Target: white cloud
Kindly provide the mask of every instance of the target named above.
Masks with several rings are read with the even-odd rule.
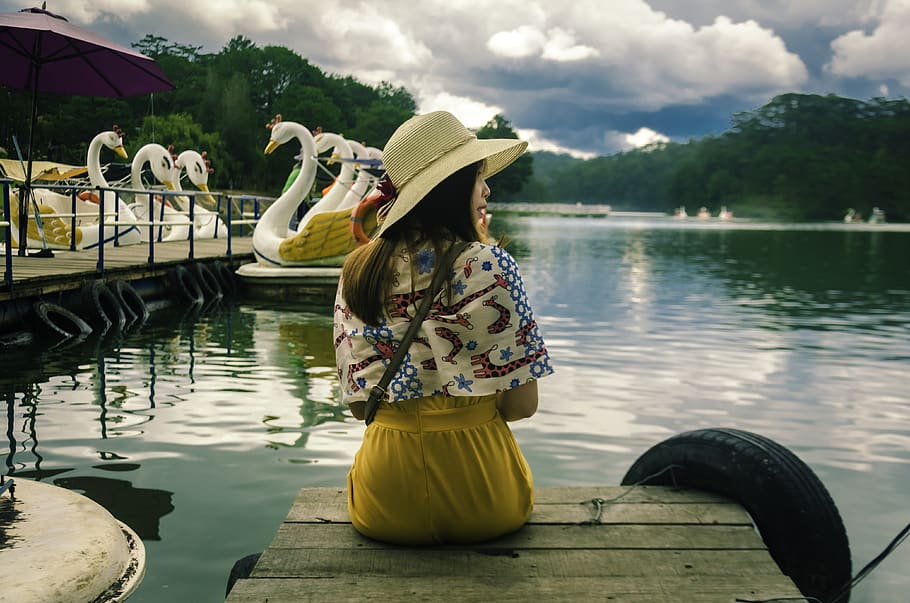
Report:
[[[560,62],[577,61],[585,59],[599,55],[599,50],[586,45],[576,44],[575,35],[568,31],[558,28],[554,28],[548,32],[549,38],[545,45],[541,54],[542,58]]]
[[[647,127],[643,127],[634,133],[625,135],[625,140],[632,148],[638,148],[657,143],[666,143],[670,141],[670,138]]]
[[[439,110],[448,111],[454,115],[468,128],[475,129],[482,127],[496,115],[504,112],[501,107],[486,104],[463,97],[455,96],[445,92],[437,92],[437,93],[420,97],[419,101],[418,112],[423,113]]]
[[[522,58],[538,54],[548,41],[542,32],[530,26],[524,25],[512,30],[497,32],[490,37],[486,45],[489,50],[496,55],[508,58]]]
[[[566,154],[583,159],[591,159],[597,154],[567,147],[556,142],[541,135],[539,131],[531,129],[515,129],[516,133],[520,139],[528,142],[528,150],[536,152],[542,151],[562,154]]]
[[[890,0],[883,4],[881,14],[877,17],[878,24],[870,34],[858,29],[851,31],[837,38],[830,43],[834,54],[830,62],[825,66],[826,70],[836,75],[850,77],[893,78],[905,85],[910,85],[910,66],[905,58],[910,54],[910,37],[906,34],[910,26],[910,0]]]
[[[651,144],[669,142],[670,138],[665,135],[646,127],[641,127],[635,133],[624,132],[613,130],[606,131],[603,135],[603,140],[604,146],[612,152],[627,151],[638,148],[646,147]]]

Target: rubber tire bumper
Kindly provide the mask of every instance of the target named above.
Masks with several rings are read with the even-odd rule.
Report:
[[[203,292],[205,300],[210,302],[216,300],[221,300],[224,296],[220,281],[210,268],[203,263],[199,262],[195,262],[191,268]]]
[[[148,318],[150,313],[144,300],[136,290],[129,282],[122,280],[114,280],[109,283],[108,287],[117,298],[127,318],[127,326],[140,325],[144,323]]]
[[[81,310],[87,321],[91,324],[100,332],[106,332],[112,327],[119,332],[126,324],[126,315],[118,298],[107,286],[102,280],[96,280],[85,285],[82,292]]]
[[[653,446],[635,461],[622,480],[622,485],[673,485],[713,492],[729,497],[744,506],[751,516],[771,555],[785,574],[789,576],[804,595],[827,602],[851,580],[851,555],[845,527],[830,494],[812,470],[794,454],[780,444],[758,434],[729,428],[710,428],[681,433]],[[660,472],[672,465],[673,470]]]
[[[202,305],[205,300],[204,293],[196,278],[188,269],[181,265],[177,265],[168,273],[168,281],[172,295],[183,301],[187,302],[191,305]]]
[[[36,323],[36,330],[59,338],[82,337],[89,335],[92,331],[91,325],[70,310],[51,302],[41,300],[34,303],[32,308]]]

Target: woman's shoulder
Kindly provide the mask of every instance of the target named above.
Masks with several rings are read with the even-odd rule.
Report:
[[[477,261],[488,261],[503,269],[511,269],[516,267],[516,262],[512,255],[506,250],[498,245],[480,242],[470,242],[459,258],[470,259]]]

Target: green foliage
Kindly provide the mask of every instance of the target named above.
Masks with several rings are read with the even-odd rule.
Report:
[[[240,190],[268,195],[279,193],[292,165],[292,157],[301,151],[290,144],[267,158],[262,152],[269,138],[265,126],[279,111],[286,120],[297,121],[312,129],[318,126],[381,149],[397,126],[415,113],[416,103],[405,89],[385,82],[373,88],[349,76],[328,75],[291,50],[277,46],[259,47],[241,35],[233,38],[216,54],[203,54],[200,47],[173,43],[162,37],[148,35],[132,47],[154,58],[177,87],[172,91],[122,99],[104,99],[59,95],[39,95],[39,114],[33,156],[84,165],[89,141],[99,132],[118,124],[126,133],[125,146],[133,152],[148,141],[174,146],[177,153],[188,148],[207,152],[215,170],[208,183],[213,190]],[[13,139],[15,135],[25,155],[29,129],[31,100],[27,92],[0,88],[0,146],[14,156]]]
[[[533,159],[531,155],[526,153],[520,157],[507,168],[488,179],[488,184],[492,192],[491,197],[497,201],[506,202],[517,198],[524,185],[531,177],[533,173]],[[477,137],[481,139],[517,139],[518,137],[508,120],[503,115],[496,115],[476,132]]]
[[[523,201],[601,203],[619,210],[647,210],[669,212],[679,206],[695,207],[706,206],[715,213],[723,204],[734,210],[737,216],[800,220],[840,220],[850,207],[867,217],[874,206],[883,209],[890,220],[910,220],[910,150],[910,101],[875,98],[866,102],[829,95],[783,94],[756,110],[733,115],[731,129],[721,135],[688,142],[659,145],[589,160],[554,157],[550,154],[535,154],[539,174],[524,191]]]

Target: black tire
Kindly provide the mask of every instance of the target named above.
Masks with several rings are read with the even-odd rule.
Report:
[[[76,337],[84,337],[92,333],[92,328],[90,324],[68,309],[53,303],[39,300],[32,307],[37,331],[58,339]]]
[[[127,326],[138,326],[144,324],[149,315],[149,310],[143,298],[129,282],[122,280],[116,280],[109,283],[109,287],[117,298],[127,317]]]
[[[88,322],[94,326],[97,331],[104,332],[111,328],[120,331],[126,323],[126,316],[118,298],[106,285],[103,281],[98,280],[88,283],[83,287],[82,294],[81,312]]]
[[[209,302],[222,299],[223,295],[222,288],[220,282],[214,273],[203,263],[199,262],[195,262],[191,267],[203,291],[205,300]]]
[[[205,300],[204,294],[198,282],[193,274],[182,265],[177,265],[168,273],[168,285],[171,296],[189,304],[194,306],[203,304]]]
[[[675,485],[715,492],[736,500],[749,512],[771,555],[784,573],[790,577],[805,596],[828,601],[851,580],[851,555],[846,531],[839,513],[827,490],[811,469],[788,449],[763,436],[735,429],[713,428],[680,433],[654,446],[637,459],[622,480],[622,485]],[[660,472],[672,465],[673,470]],[[840,600],[846,603],[848,596]]]
[[[237,278],[233,270],[220,261],[215,260],[211,266],[212,272],[217,276],[220,282],[223,293],[228,297],[233,297],[237,295],[238,287]]]

